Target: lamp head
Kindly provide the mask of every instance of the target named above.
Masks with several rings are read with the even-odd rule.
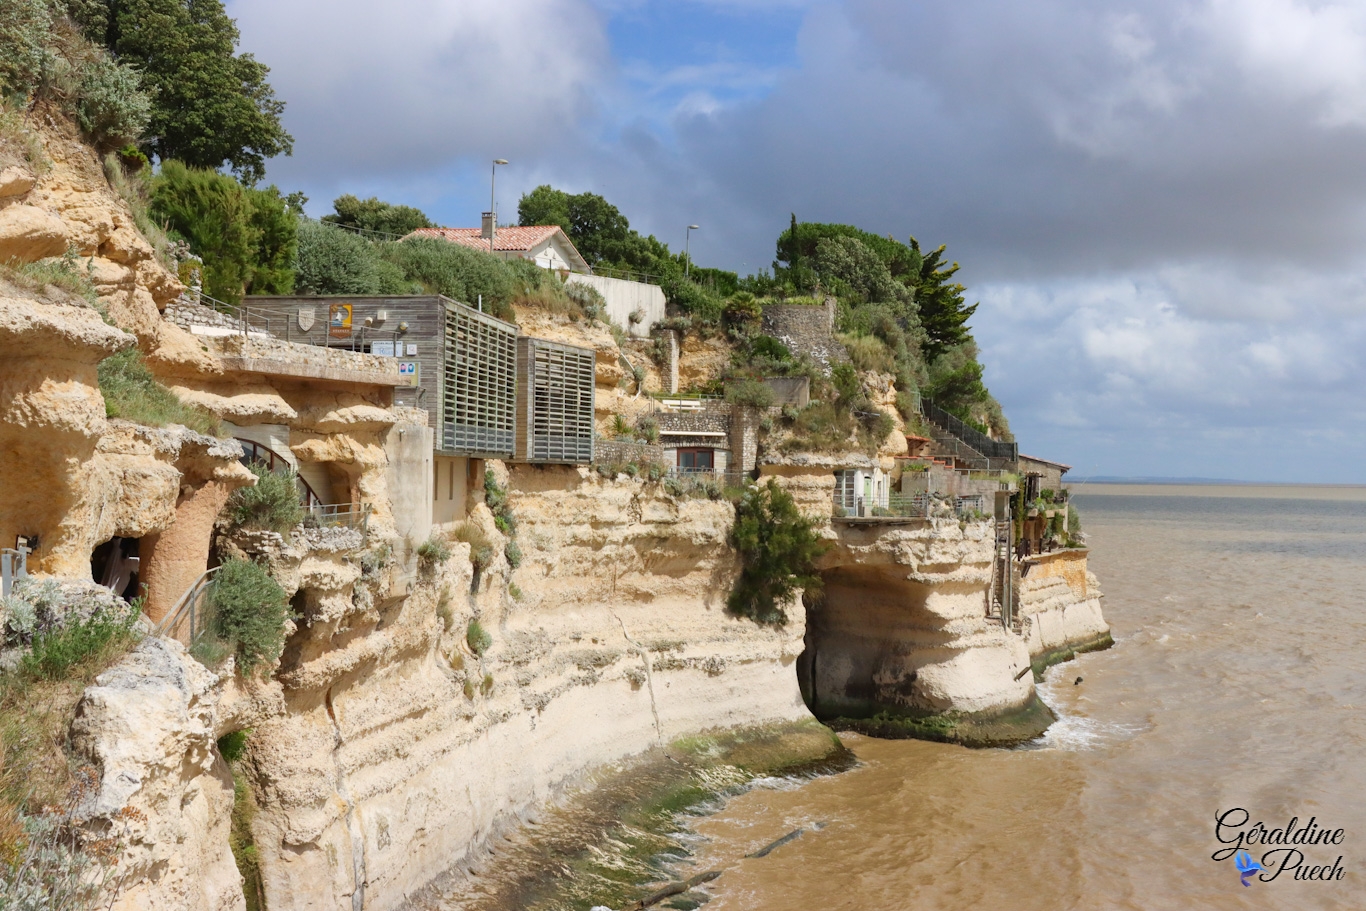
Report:
[[[509,162],[505,159],[495,159],[492,164],[499,165],[507,165]]]

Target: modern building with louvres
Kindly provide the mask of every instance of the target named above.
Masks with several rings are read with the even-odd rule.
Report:
[[[590,349],[524,336],[517,341],[517,364],[516,461],[581,464],[592,462],[594,433],[595,352]]]
[[[516,325],[439,295],[410,296],[290,296],[250,297],[243,303],[249,319],[274,335],[395,358],[407,384],[396,389],[393,403],[426,411],[435,446],[433,476],[434,522],[456,521],[465,514],[467,492],[481,483],[482,459],[519,460],[542,463],[587,464],[593,456],[594,351],[523,336]]]

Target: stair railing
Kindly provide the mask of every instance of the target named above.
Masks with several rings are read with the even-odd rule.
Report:
[[[213,567],[202,573],[180,598],[172,609],[153,630],[154,635],[165,638],[174,638],[187,645],[192,644],[208,620],[207,611],[200,607],[199,603],[207,593],[209,587],[219,567]],[[182,625],[188,621],[188,626],[183,639],[180,634]]]
[[[1001,441],[992,439],[935,404],[932,400],[922,398],[922,413],[928,420],[949,432],[986,459],[999,459],[1013,462],[1018,460],[1018,444]]]

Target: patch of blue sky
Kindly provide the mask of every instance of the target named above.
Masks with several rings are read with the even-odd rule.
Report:
[[[678,116],[706,115],[723,108],[760,99],[776,86],[783,74],[798,67],[797,41],[808,0],[597,0],[607,19],[607,32],[620,77],[619,87],[626,97],[615,121],[646,125],[665,134]]]

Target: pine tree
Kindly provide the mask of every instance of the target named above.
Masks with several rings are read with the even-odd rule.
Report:
[[[927,254],[922,251],[916,239],[912,236],[908,241],[912,252],[912,279],[919,319],[927,337],[924,350],[927,361],[932,362],[944,352],[971,340],[970,329],[965,325],[979,305],[966,305],[964,296],[965,286],[950,280],[960,268],[957,262],[945,267],[942,260],[946,247],[942,245]]]

